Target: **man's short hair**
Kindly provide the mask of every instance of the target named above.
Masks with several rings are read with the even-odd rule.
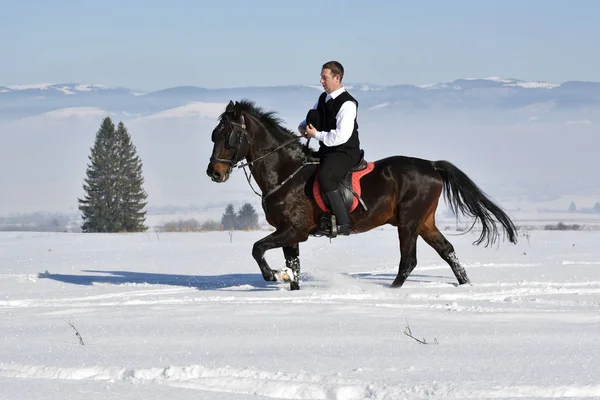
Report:
[[[340,63],[336,61],[329,61],[322,66],[322,69],[329,69],[331,72],[333,76],[338,75],[340,75],[340,81],[342,81],[344,74],[344,69],[341,63]]]

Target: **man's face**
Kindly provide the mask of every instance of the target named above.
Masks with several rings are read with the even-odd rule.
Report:
[[[321,70],[321,77],[320,81],[326,93],[330,93],[340,88],[341,87],[340,76],[338,75],[333,75],[330,69],[326,68]]]

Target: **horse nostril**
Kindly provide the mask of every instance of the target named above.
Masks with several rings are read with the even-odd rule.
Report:
[[[214,170],[211,166],[210,164],[207,168],[206,173],[210,178],[214,178],[216,174],[217,176],[218,174],[218,172]]]

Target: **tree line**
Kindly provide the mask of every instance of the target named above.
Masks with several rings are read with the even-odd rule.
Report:
[[[160,226],[159,230],[165,232],[187,232],[210,231],[216,231],[225,230],[229,231],[236,230],[254,230],[259,229],[258,216],[254,207],[249,203],[245,203],[236,212],[232,204],[228,204],[220,221],[214,220],[208,220],[201,222],[196,219],[183,219],[167,222]]]
[[[259,228],[258,219],[258,215],[253,206],[249,203],[245,203],[236,213],[232,204],[228,204],[221,219],[221,225],[223,230],[253,230]]]

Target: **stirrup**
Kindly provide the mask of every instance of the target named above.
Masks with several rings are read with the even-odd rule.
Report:
[[[337,236],[337,234],[338,232],[336,218],[334,214],[332,214],[331,217],[331,233],[329,237],[332,238],[338,237]]]
[[[325,215],[323,216],[322,216],[320,221],[316,228],[311,234],[312,236],[319,237],[325,236],[329,237],[331,233],[330,219]]]
[[[346,236],[345,232],[340,234],[339,228],[338,230],[337,220],[334,214],[330,214],[328,219],[326,215],[322,217],[320,224],[311,235],[317,237],[325,236],[332,239],[338,236],[342,235]],[[348,234],[346,235],[350,235],[350,225],[348,225]]]
[[[323,215],[320,222],[315,231],[311,233],[312,236],[319,237],[325,236],[331,239],[332,238],[337,236],[337,226],[335,223],[335,214],[330,214],[328,215]]]
[[[342,236],[349,236],[350,234],[350,224],[347,224],[348,229],[346,234],[346,232],[344,228],[344,232],[340,232],[340,226],[338,226],[337,221],[335,215],[331,214],[331,228],[330,235],[327,236],[330,238],[334,238],[341,235]]]

